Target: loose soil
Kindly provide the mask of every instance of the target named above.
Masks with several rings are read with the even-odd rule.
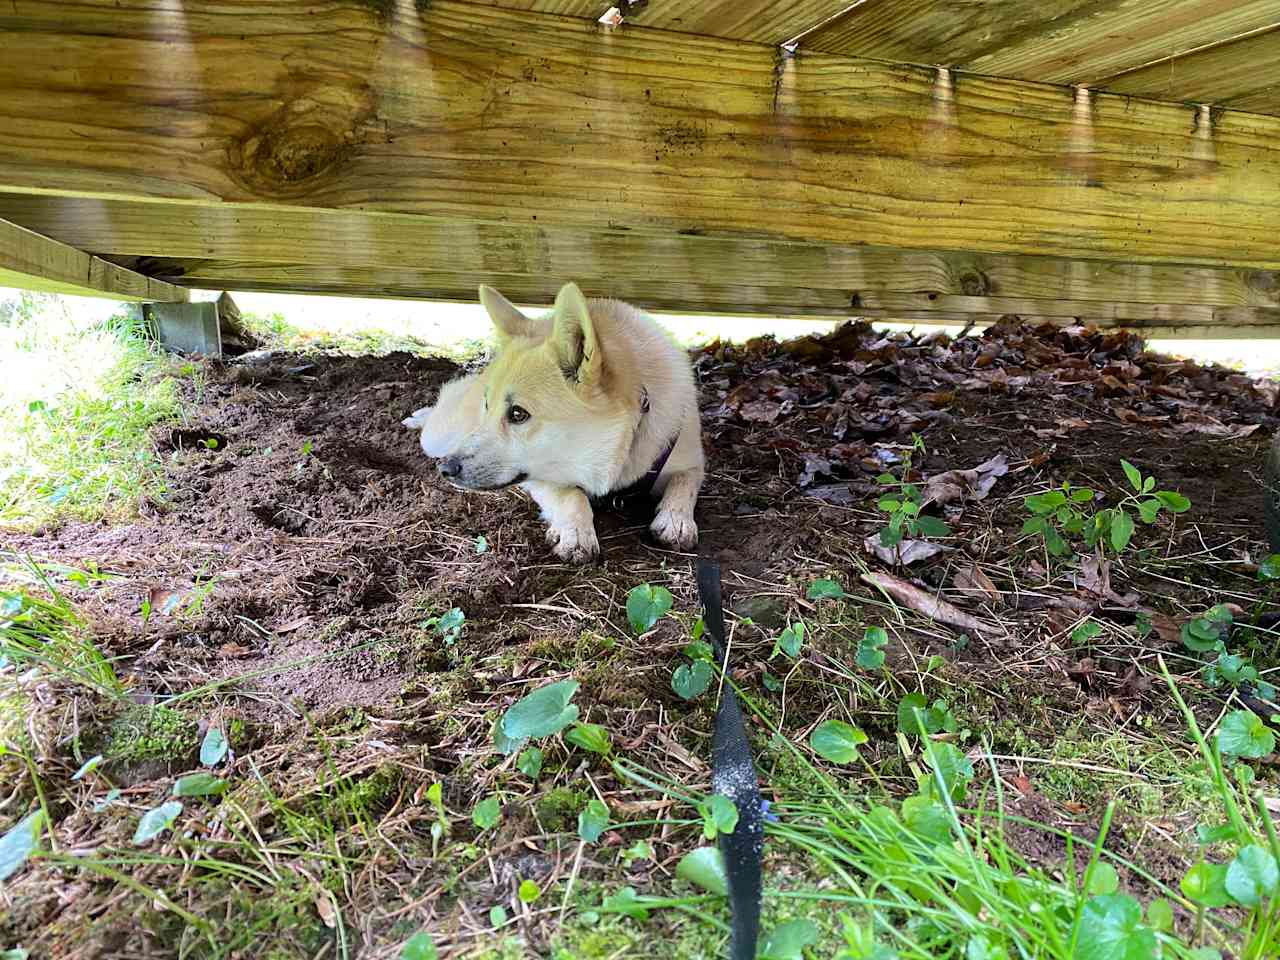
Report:
[[[187,388],[185,420],[155,436],[167,462],[168,492],[130,524],[76,523],[2,537],[10,549],[114,575],[76,599],[142,703],[221,681],[253,731],[240,753],[268,745],[303,717],[318,726],[357,711],[381,719],[378,742],[430,744],[430,764],[465,810],[483,791],[493,717],[533,686],[571,674],[584,684],[576,697],[587,719],[608,724],[616,740],[683,778],[705,784],[710,705],[680,701],[669,685],[696,603],[691,556],[666,551],[648,539],[646,507],[597,515],[604,555],[599,565],[579,570],[554,561],[534,504],[519,492],[467,496],[445,485],[401,421],[461,370],[451,361],[399,353],[378,357],[280,355],[204,366]],[[889,662],[906,668],[936,653],[990,705],[1023,699],[1044,722],[1043,738],[1080,716],[1118,717],[1142,706],[1168,718],[1167,699],[1150,681],[1155,651],[1177,649],[1176,633],[1159,632],[1139,649],[1076,650],[1066,634],[1084,612],[1130,625],[1139,606],[1175,620],[1225,597],[1248,605],[1262,538],[1261,456],[1277,420],[1277,388],[1234,372],[1144,353],[1137,339],[1082,330],[1029,329],[1011,321],[973,338],[884,336],[861,324],[781,345],[769,339],[696,351],[709,473],[698,507],[702,551],[721,560],[729,606],[753,619],[735,630],[739,680],[758,694],[777,627],[798,614],[812,619],[814,655],[850,658],[851,635],[837,623],[825,638],[804,588],[816,577],[835,576],[853,593],[863,569],[885,569],[863,545],[883,524],[876,476],[898,470],[917,432],[928,448],[913,464],[914,478],[978,465],[1001,453],[1010,467],[986,499],[944,508],[955,534],[944,553],[895,573],[1007,628],[1004,638],[972,636],[920,618],[898,619]],[[1192,500],[1190,512],[1138,531],[1135,544],[1178,568],[1128,559],[1110,566],[1112,594],[1091,593],[1080,571],[1052,561],[1022,530],[1024,497],[1066,480],[1111,493],[1125,488],[1121,457]],[[630,637],[623,606],[627,589],[642,581],[666,583],[684,615],[642,642]],[[786,732],[799,741],[827,708],[799,686],[784,708]],[[1025,800],[1042,820],[1086,831],[1098,811],[1054,803]],[[863,716],[873,762],[896,755],[891,715]],[[977,563],[1002,595],[975,600],[954,578]],[[461,637],[447,644],[430,621],[455,606],[467,616]],[[1152,854],[1152,867],[1162,879],[1178,870]]]

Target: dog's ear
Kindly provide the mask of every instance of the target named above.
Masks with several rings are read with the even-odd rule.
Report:
[[[523,314],[497,290],[487,285],[480,285],[479,290],[480,301],[496,327],[501,338],[532,337],[537,335],[537,323]]]
[[[603,369],[603,358],[584,296],[575,283],[567,283],[560,290],[555,301],[553,329],[550,340],[560,367],[567,378],[583,384],[597,381]]]

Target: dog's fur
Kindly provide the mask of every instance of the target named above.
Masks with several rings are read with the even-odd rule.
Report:
[[[572,282],[561,289],[552,312],[540,318],[526,317],[492,287],[480,287],[480,298],[498,332],[495,356],[484,370],[443,386],[435,405],[416,412],[403,423],[420,430],[423,452],[442,459],[441,472],[463,490],[497,490],[518,484],[533,496],[549,525],[547,538],[560,558],[585,563],[600,553],[589,498],[625,489],[645,477],[671,443],[675,444],[653,487],[661,498],[651,530],[662,543],[688,550],[698,542],[693,510],[705,471],[695,384],[687,354],[646,315],[627,304],[611,300],[587,300]],[[523,422],[512,422],[512,407],[528,412]]]

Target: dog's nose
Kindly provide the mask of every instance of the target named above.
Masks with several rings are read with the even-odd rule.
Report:
[[[461,474],[462,468],[462,464],[460,459],[456,457],[449,457],[440,462],[438,469],[441,475],[447,478],[456,478]]]

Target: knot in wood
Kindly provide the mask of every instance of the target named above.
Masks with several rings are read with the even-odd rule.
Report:
[[[989,277],[981,270],[975,268],[961,273],[958,279],[959,286],[963,295],[970,296],[989,296],[991,292],[991,283]]]
[[[1246,273],[1246,284],[1251,290],[1274,297],[1280,289],[1280,275],[1274,272],[1262,270],[1253,270]]]
[[[340,159],[349,149],[349,144],[322,126],[305,124],[262,134],[257,140],[251,156],[246,157],[258,179],[283,185],[296,184],[318,176]]]

